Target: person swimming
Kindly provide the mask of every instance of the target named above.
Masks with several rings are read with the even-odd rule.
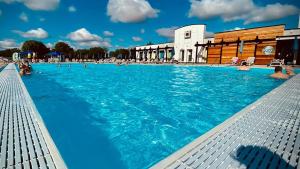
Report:
[[[276,72],[269,76],[276,79],[287,79],[290,77],[286,74],[283,74],[282,71],[282,67],[280,66],[276,66],[274,70]]]
[[[294,76],[295,74],[293,68],[290,66],[286,66],[285,70],[286,68],[286,74],[289,76]]]
[[[26,75],[30,75],[31,73],[31,69],[32,71],[31,64],[30,66],[28,61],[25,61],[25,63],[22,62],[19,64],[20,72],[19,72],[21,76]]]
[[[241,66],[238,67],[238,70],[243,71],[247,71],[251,69],[249,68],[251,67],[247,66],[247,62],[243,61],[245,62],[242,62]]]

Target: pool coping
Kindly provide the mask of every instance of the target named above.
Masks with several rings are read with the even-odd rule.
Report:
[[[25,85],[18,72],[17,71],[16,66],[12,63],[10,63],[5,66],[5,67],[1,72],[5,70],[14,71],[13,75],[11,76],[17,76],[17,83],[21,84],[20,85],[26,100],[29,102],[29,105],[27,105],[31,111],[35,118],[35,123],[36,121],[41,131],[41,133],[46,143],[48,149],[53,160],[54,164],[57,169],[67,169],[67,167],[54,142],[43,120],[34,103]],[[11,68],[9,69],[8,67],[10,66]]]
[[[166,66],[191,67],[225,67],[238,68],[239,66],[240,65],[224,64],[178,64],[164,63],[160,64],[150,63],[130,63],[126,64],[121,64],[124,65],[128,66],[133,65],[137,65],[154,66]],[[67,65],[78,64],[82,64],[84,63],[76,62],[69,62],[51,63],[43,62],[39,63],[39,62],[37,63],[32,63],[35,64],[56,64]],[[274,69],[274,67],[272,67],[264,65],[253,65],[249,67],[255,69]],[[100,65],[114,65],[117,63],[99,63],[89,62],[85,62],[85,64]],[[300,71],[300,65],[296,65],[292,66],[295,69],[299,69]],[[285,66],[286,65],[283,65],[283,69]]]
[[[238,112],[234,114],[234,115],[215,127],[197,138],[192,141],[168,156],[150,167],[152,169],[157,169],[172,168],[174,167],[169,167],[179,161],[179,159],[184,157],[187,154],[192,151],[198,146],[202,143],[210,138],[223,129],[230,126],[240,119],[240,118],[244,116],[251,111],[257,108],[257,106],[261,105],[262,104],[271,97],[275,94],[277,93],[277,91],[287,86],[287,84],[293,80],[294,79],[300,79],[300,74],[298,74],[293,77],[289,79],[282,84],[272,90],[266,94],[264,95],[254,102],[248,105],[244,108]],[[297,166],[300,167],[300,161]]]

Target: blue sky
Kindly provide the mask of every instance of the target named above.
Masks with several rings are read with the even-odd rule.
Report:
[[[171,41],[174,29],[181,26],[191,24],[207,24],[207,36],[215,32],[220,32],[228,30],[261,26],[281,24],[285,24],[287,29],[297,27],[300,10],[300,4],[299,0],[284,0],[280,1],[270,0],[261,0],[263,1],[252,0],[171,0],[81,0],[0,0],[0,49],[4,49],[14,47],[18,47],[26,40],[33,39],[42,41],[50,47],[58,41],[65,41],[75,48],[87,48],[95,46],[103,46],[113,49],[123,47],[127,47],[145,44],[150,41],[156,43]]]

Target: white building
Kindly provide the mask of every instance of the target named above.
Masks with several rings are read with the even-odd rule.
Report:
[[[164,44],[148,45],[144,46],[140,46],[136,47],[136,57],[137,61],[155,61],[153,60],[159,61],[157,60],[165,61],[169,61],[173,58],[174,54],[174,43],[162,43]]]
[[[198,52],[195,45],[196,43],[203,44],[204,42],[206,25],[189,25],[189,26],[185,26],[175,30],[175,42],[174,40],[175,54],[174,59],[180,62],[204,62],[203,56],[205,52],[204,53],[204,48],[200,47],[199,46]],[[196,57],[196,52],[198,53]],[[201,55],[201,57],[197,56]]]
[[[136,55],[137,61],[149,61],[158,60],[166,62],[167,61],[175,60],[179,62],[189,62],[206,63],[206,56],[207,52],[205,47],[198,46],[198,47],[194,46],[198,43],[199,44],[207,43],[207,41],[213,39],[205,39],[205,35],[206,25],[188,25],[175,30],[174,42],[170,43],[166,43],[153,45],[140,46],[136,47]]]

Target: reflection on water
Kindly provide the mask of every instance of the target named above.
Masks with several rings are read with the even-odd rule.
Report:
[[[132,65],[126,66],[104,65],[90,65],[85,69],[80,64],[74,64],[70,67],[64,65],[60,66],[36,64],[32,66],[35,71],[31,77],[25,77],[24,80],[35,102],[63,156],[70,168],[99,168],[103,164],[108,168],[147,168],[164,158],[234,114],[244,107],[283,82],[267,78],[273,70],[253,69],[248,72],[243,72],[230,68],[205,67],[169,66],[150,66]]]

